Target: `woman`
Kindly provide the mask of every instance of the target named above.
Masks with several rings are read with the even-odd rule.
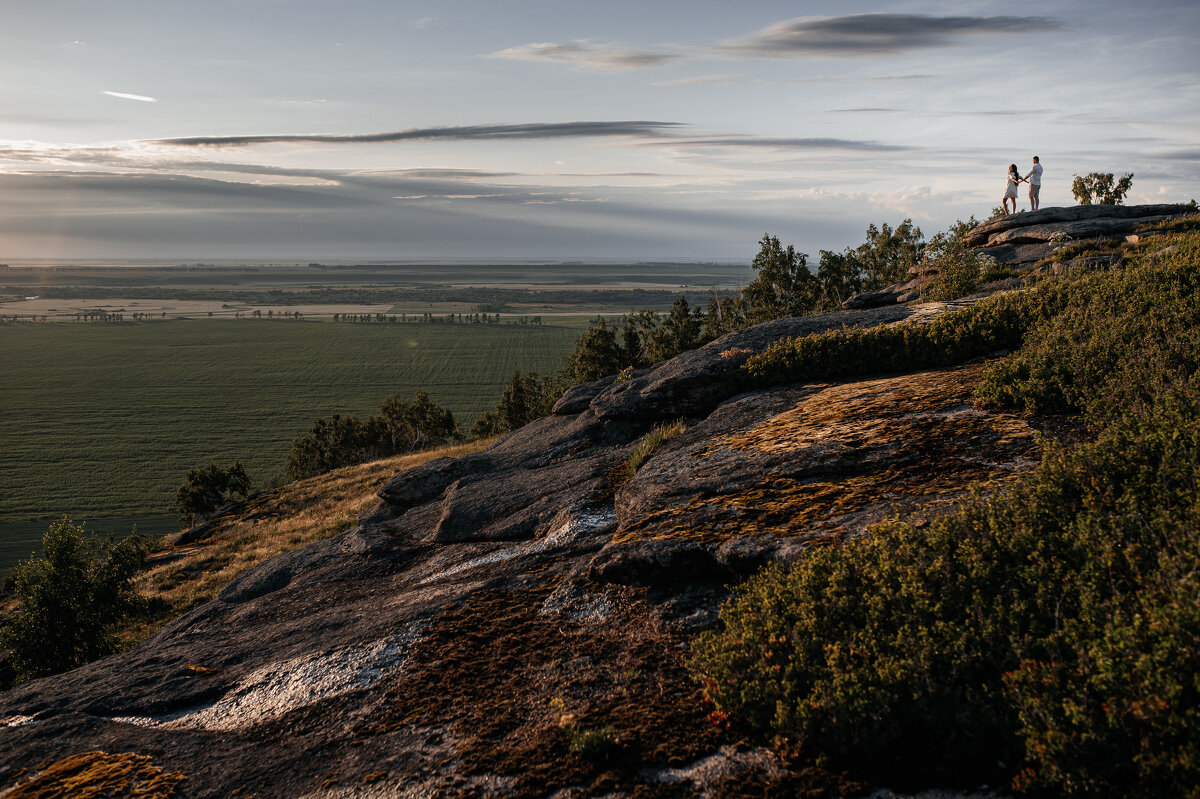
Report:
[[[1005,216],[1009,214],[1008,202],[1011,198],[1012,204],[1012,213],[1016,213],[1016,208],[1018,192],[1018,184],[1023,180],[1020,175],[1015,164],[1010,164],[1007,179],[1007,184],[1002,203]]]

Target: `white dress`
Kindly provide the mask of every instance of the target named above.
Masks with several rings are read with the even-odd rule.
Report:
[[[1007,175],[1007,184],[1004,196],[1005,199],[1018,197],[1018,182],[1019,174],[1011,171]]]

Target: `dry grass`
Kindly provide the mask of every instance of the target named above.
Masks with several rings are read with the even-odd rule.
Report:
[[[379,501],[376,493],[383,482],[398,472],[440,457],[457,457],[478,451],[492,442],[483,440],[348,467],[286,485],[252,499],[241,513],[219,520],[207,538],[190,545],[164,548],[150,557],[146,570],[137,580],[137,590],[151,601],[153,616],[126,630],[122,637],[129,643],[148,637],[171,620],[215,598],[218,592],[243,572],[272,557],[344,531],[357,523],[358,516]]]
[[[70,756],[61,760],[36,767],[32,778],[19,783],[4,794],[9,799],[98,799],[117,796],[147,799],[167,799],[174,795],[176,785],[185,779],[185,774],[178,772],[165,773],[155,765],[150,757],[134,753],[111,754],[100,751],[91,751]]]

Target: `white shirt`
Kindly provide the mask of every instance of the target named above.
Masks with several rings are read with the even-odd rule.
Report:
[[[1043,169],[1040,163],[1035,163],[1032,168],[1029,174],[1024,177],[1031,185],[1040,186]]]

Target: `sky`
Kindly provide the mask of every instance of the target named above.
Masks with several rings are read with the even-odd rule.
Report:
[[[969,215],[985,219],[1000,202],[1009,162],[1026,172],[1035,153],[1044,165],[1042,206],[1072,205],[1071,176],[1096,171],[1135,174],[1128,203],[1183,202],[1200,197],[1200,7],[1196,0],[881,3],[681,0],[503,0],[205,0],[43,0],[7,7],[0,45],[0,259],[314,260],[465,259],[751,259],[764,232],[811,254],[859,244],[868,224],[912,219],[928,236]]]

